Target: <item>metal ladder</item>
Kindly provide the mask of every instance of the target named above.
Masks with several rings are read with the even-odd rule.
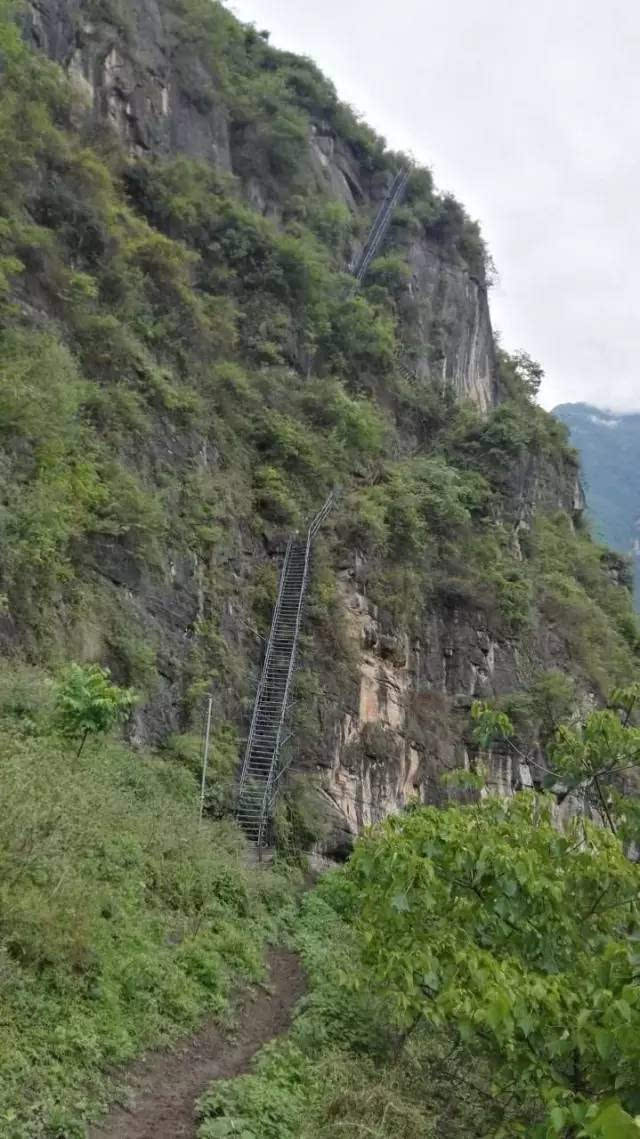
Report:
[[[259,681],[238,789],[236,816],[249,839],[257,844],[259,856],[264,845],[278,789],[282,735],[288,710],[292,681],[295,670],[297,651],[313,541],[334,503],[337,492],[332,492],[322,508],[314,518],[304,538],[292,535],[287,545],[261,676]]]
[[[372,260],[375,256],[385,237],[392,219],[394,211],[403,199],[410,175],[410,169],[405,169],[398,172],[380,208],[363,249],[359,256],[355,257],[350,264],[350,271],[358,282],[362,281]]]
[[[411,172],[409,168],[397,173],[391,186],[379,210],[361,254],[353,259],[349,267],[350,271],[359,283],[363,280],[370,264],[380,247],[385,237],[389,227],[395,210],[403,199]],[[396,365],[407,380],[414,383],[419,382],[417,374],[413,368],[409,365],[403,355],[399,353],[396,357]]]

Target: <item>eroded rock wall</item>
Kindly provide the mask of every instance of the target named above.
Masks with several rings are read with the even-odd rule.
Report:
[[[328,764],[317,773],[318,785],[330,811],[331,831],[325,847],[334,854],[347,850],[354,836],[366,825],[406,806],[411,800],[438,803],[447,798],[443,775],[470,763],[464,742],[466,720],[473,699],[490,699],[513,688],[521,671],[517,644],[494,639],[483,614],[452,610],[432,613],[417,641],[385,631],[377,612],[359,588],[354,575],[343,574],[341,589],[349,634],[357,652],[357,693],[351,708],[328,724],[327,741]],[[501,794],[513,794],[519,786],[532,784],[531,772],[513,764],[512,757],[495,755],[490,781]]]
[[[30,0],[25,17],[27,33],[32,42],[69,72],[83,101],[90,106],[97,121],[110,124],[133,154],[180,154],[209,161],[224,172],[237,173],[243,167],[236,154],[229,108],[196,47],[177,36],[170,5],[159,0],[137,0],[127,6],[118,22],[108,16],[108,8],[82,0]],[[474,277],[459,259],[451,259],[427,239],[412,239],[407,253],[411,272],[405,312],[415,368],[422,378],[453,385],[458,396],[470,399],[485,411],[498,400],[494,347],[486,285]],[[360,164],[350,145],[323,122],[311,122],[308,144],[308,166],[321,188],[370,221],[388,189],[390,174],[372,173]],[[244,180],[244,192],[252,207],[277,218],[280,206],[277,190],[269,180],[252,175]]]
[[[527,667],[517,641],[497,636],[486,614],[452,604],[435,606],[415,639],[400,635],[369,602],[356,569],[342,569],[342,605],[355,661],[354,692],[331,692],[320,706],[322,746],[300,757],[301,768],[309,770],[331,817],[330,852],[345,850],[363,826],[418,799],[437,803],[447,795],[440,776],[469,762],[465,747],[465,726],[473,699],[490,699],[527,683]],[[239,149],[226,99],[194,46],[177,37],[169,2],[141,0],[121,5],[123,16],[117,22],[97,0],[34,0],[27,6],[26,31],[34,44],[67,70],[96,123],[110,126],[133,155],[184,155],[205,160],[237,177],[246,200],[257,210],[278,220],[280,208],[277,185],[253,172],[243,180]],[[422,381],[452,387],[486,413],[500,399],[486,283],[472,274],[463,259],[427,237],[413,237],[406,245],[410,279],[399,309],[412,366]],[[197,624],[206,617],[200,584],[203,568],[187,550],[168,550],[164,583],[130,557],[117,539],[96,547],[91,571],[134,600],[140,627],[154,632],[158,689],[135,726],[138,739],[157,742],[179,728],[181,695]],[[239,723],[246,715],[259,664],[259,642],[238,599],[253,567],[267,556],[278,562],[281,548],[258,548],[239,530],[234,535],[230,570],[238,592],[224,597],[222,624],[216,634],[235,649],[236,675],[226,668],[216,686],[216,714]],[[370,172],[345,140],[323,122],[309,123],[308,166],[318,185],[360,218],[362,237],[388,187],[390,172]],[[526,457],[511,467],[508,494],[515,543],[537,508],[579,513],[584,503],[574,472]],[[168,430],[157,438],[157,468],[190,462],[207,467],[206,445]],[[507,755],[494,756],[491,782],[503,795],[535,782],[536,775]],[[562,645],[551,628],[539,631],[538,657],[550,664],[562,661]],[[95,642],[77,657],[108,659],[100,615],[85,631]],[[410,452],[414,439],[404,438],[403,448]]]
[[[207,160],[224,170],[231,170],[228,120],[222,100],[216,97],[211,77],[196,53],[190,54],[189,45],[181,44],[174,35],[168,7],[157,0],[141,0],[129,5],[119,24],[94,14],[95,8],[82,0],[34,0],[28,5],[27,30],[34,44],[67,70],[99,121],[110,123],[133,153],[182,154]],[[200,88],[201,94],[197,99],[193,93]]]
[[[438,805],[461,793],[447,785],[446,774],[473,766],[475,750],[469,738],[469,713],[474,700],[490,701],[526,686],[533,676],[532,660],[562,671],[568,667],[565,645],[551,628],[540,628],[525,652],[517,640],[495,636],[485,614],[460,607],[432,612],[418,641],[384,631],[384,623],[361,591],[354,574],[343,573],[341,589],[348,630],[357,658],[356,688],[351,706],[325,718],[325,759],[313,768],[313,777],[329,819],[328,832],[319,850],[334,857],[346,856],[356,836],[371,823],[402,810],[413,801]],[[489,767],[485,792],[508,797],[525,788],[542,788],[549,770],[540,748],[533,748],[526,760],[504,745],[482,756]],[[559,818],[593,811],[579,796],[560,796],[557,808]]]
[[[444,257],[437,246],[427,241],[414,240],[409,246],[409,263],[410,267],[409,296],[412,307],[410,322],[412,344],[416,357],[416,370],[420,376],[433,382],[452,385],[459,397],[469,399],[485,412],[499,400],[496,379],[496,355],[486,287],[465,268]]]

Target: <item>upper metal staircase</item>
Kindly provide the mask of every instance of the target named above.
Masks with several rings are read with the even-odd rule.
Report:
[[[351,263],[350,270],[358,282],[362,281],[371,262],[382,244],[390,225],[395,210],[401,202],[405,193],[410,174],[410,169],[405,169],[398,172],[381,206],[362,251]]]
[[[261,675],[257,690],[238,791],[236,814],[248,838],[256,843],[260,853],[267,837],[280,775],[280,752],[283,732],[289,705],[305,596],[308,580],[313,540],[335,501],[334,491],[313,520],[305,537],[291,536],[287,546]]]

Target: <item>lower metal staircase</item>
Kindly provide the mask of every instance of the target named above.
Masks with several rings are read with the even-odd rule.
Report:
[[[259,681],[239,784],[236,814],[248,838],[256,843],[260,853],[265,843],[278,788],[282,736],[289,705],[305,596],[308,581],[312,544],[316,534],[333,505],[336,496],[333,492],[314,519],[304,537],[292,536],[287,545],[261,676]]]

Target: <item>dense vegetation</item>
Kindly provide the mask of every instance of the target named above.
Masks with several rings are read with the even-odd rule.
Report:
[[[311,992],[288,1040],[264,1050],[254,1074],[212,1087],[202,1101],[202,1139],[241,1134],[246,1139],[316,1139],[339,1136],[397,1139],[424,1136],[506,1139],[518,1135],[637,1139],[640,991],[637,980],[638,876],[614,836],[581,820],[562,832],[552,823],[552,804],[528,792],[511,801],[487,800],[478,806],[420,809],[385,824],[360,841],[348,867],[329,876],[304,904],[296,935],[311,977]]]
[[[410,379],[397,365],[400,345],[411,340],[410,318],[399,301],[406,286],[406,244],[417,235],[435,243],[445,257],[484,277],[486,258],[480,239],[460,206],[435,192],[428,171],[415,170],[385,256],[374,265],[368,286],[355,294],[344,271],[351,243],[367,219],[319,189],[307,156],[310,124],[321,115],[334,126],[370,177],[383,176],[398,160],[346,109],[311,63],[277,51],[209,0],[173,0],[174,36],[202,58],[226,95],[237,173],[232,176],[188,158],[133,158],[82,106],[61,72],[23,47],[3,0],[0,19],[2,170],[0,368],[2,546],[0,556],[5,634],[39,662],[98,653],[117,677],[152,700],[172,649],[163,642],[163,617],[150,621],[147,596],[161,584],[162,606],[172,610],[171,566],[184,566],[177,583],[193,581],[186,646],[169,666],[179,686],[178,722],[185,731],[209,677],[226,677],[215,700],[219,718],[236,718],[247,690],[248,655],[255,655],[255,639],[230,636],[223,617],[230,597],[247,630],[263,627],[275,584],[264,554],[264,537],[299,524],[336,482],[345,488],[334,541],[367,557],[370,595],[401,625],[417,627],[433,603],[481,608],[504,633],[519,634],[548,614],[568,635],[579,665],[596,684],[605,661],[621,682],[630,675],[637,637],[624,599],[601,570],[602,552],[563,515],[541,519],[514,544],[515,482],[532,458],[561,484],[574,477],[575,465],[562,428],[532,404],[539,373],[527,357],[500,357],[502,403],[486,420],[434,384]],[[246,203],[243,178],[262,178],[278,216],[268,219]]]
[[[504,711],[479,704],[473,709],[474,769],[455,773],[459,786],[486,791],[485,749],[505,740],[526,760],[526,727],[547,740],[549,787],[584,798],[584,809],[572,817],[553,797],[525,791],[508,801],[490,797],[468,806],[412,807],[361,837],[347,867],[326,877],[293,920],[291,932],[309,971],[310,990],[288,1039],[264,1050],[251,1076],[214,1085],[201,1102],[201,1139],[240,1135],[248,1139],[319,1139],[337,1136],[412,1139],[416,1136],[553,1139],[636,1139],[640,1132],[638,937],[640,928],[638,865],[627,857],[640,841],[637,781],[640,770],[639,686],[613,691],[610,706],[577,720],[574,687],[563,674],[549,674],[517,700],[518,731]]]
[[[37,668],[4,669],[0,674],[0,760],[3,816],[0,831],[0,989],[2,997],[2,1034],[0,1044],[0,1131],[5,1139],[82,1139],[85,1121],[113,1091],[104,1073],[106,1067],[125,1061],[150,1044],[169,1042],[208,1013],[225,1014],[231,985],[262,979],[264,942],[278,935],[278,912],[291,898],[296,881],[295,872],[257,874],[249,868],[242,838],[230,821],[198,823],[198,783],[170,762],[91,733],[79,755],[70,700],[78,688],[77,676],[66,677],[58,688]],[[86,709],[99,707],[93,690]]]
[[[4,1029],[0,1046],[0,1127],[10,1139],[81,1137],[84,1120],[108,1092],[100,1072],[154,1042],[167,1041],[210,1010],[222,1011],[232,980],[261,977],[261,947],[287,921],[305,956],[313,983],[309,1004],[290,1041],[267,1052],[255,1077],[211,1093],[203,1135],[245,1134],[277,1139],[295,1135],[302,1100],[309,1101],[308,1136],[356,1135],[366,1112],[380,1136],[470,1134],[470,1128],[548,1126],[580,1110],[595,1136],[605,1091],[618,1115],[635,1109],[626,1083],[609,1088],[609,1054],[598,1068],[587,1028],[588,1086],[549,1085],[549,1054],[543,1050],[544,1082],[535,1088],[516,1021],[500,1040],[477,991],[477,1025],[493,1032],[491,1052],[474,1035],[460,1040],[460,1012],[444,1002],[432,1024],[417,1006],[411,924],[429,893],[418,875],[414,900],[403,877],[403,859],[430,866],[419,846],[439,834],[455,845],[469,826],[530,853],[514,892],[523,913],[551,878],[560,892],[544,921],[547,944],[561,935],[565,954],[576,945],[576,929],[561,913],[561,899],[610,878],[612,892],[631,873],[612,837],[589,832],[591,878],[585,857],[563,860],[571,839],[552,833],[544,810],[527,803],[412,815],[365,840],[351,866],[306,901],[299,921],[291,901],[293,872],[249,873],[242,840],[226,815],[253,676],[274,596],[278,543],[340,483],[342,500],[318,554],[309,611],[314,640],[298,694],[298,738],[318,748],[319,702],[346,699],[356,663],[345,629],[336,571],[357,550],[369,599],[399,634],[419,634],[428,613],[470,614],[519,649],[523,678],[539,681],[549,629],[576,682],[575,698],[597,700],[637,675],[638,628],[615,562],[572,514],[567,490],[578,474],[565,429],[534,405],[539,369],[525,356],[498,355],[499,405],[484,417],[438,382],[411,374],[412,310],[407,291],[409,243],[420,240],[484,288],[490,265],[477,227],[453,198],[436,193],[428,171],[415,169],[385,251],[358,292],[345,267],[399,158],[341,102],[311,62],[278,51],[210,0],[166,0],[174,68],[193,102],[210,109],[222,98],[229,120],[234,174],[190,158],[133,153],[88,109],[63,72],[29,50],[19,36],[10,0],[0,0],[0,639],[7,659],[0,676],[0,984]],[[508,962],[503,924],[477,907],[461,906],[468,928],[449,927],[452,953],[465,935],[489,958],[491,985],[533,984],[541,965],[522,944]],[[322,124],[337,135],[358,166],[366,193],[354,212],[318,184],[310,157],[310,129]],[[197,826],[199,717],[202,695],[213,684],[215,717],[206,820]],[[299,783],[278,820],[279,839],[297,855],[319,833]],[[634,1028],[618,915],[593,923],[598,952],[621,963],[614,995]],[[408,940],[407,974],[386,987],[385,927],[371,922],[369,907]],[[92,20],[113,22],[125,39],[136,35],[128,4],[92,0]],[[507,1053],[519,1062],[523,1094],[497,1104]],[[452,1111],[450,1084],[481,1052],[480,1089],[466,1085]],[[539,739],[543,726],[522,703],[499,713]],[[368,868],[397,843],[400,855],[376,881]],[[128,746],[106,732],[129,712]],[[432,903],[442,911],[454,898],[440,881]],[[435,329],[432,348],[435,377],[445,329]],[[251,205],[250,183],[258,183],[268,208]],[[584,949],[571,966],[584,981]]]

